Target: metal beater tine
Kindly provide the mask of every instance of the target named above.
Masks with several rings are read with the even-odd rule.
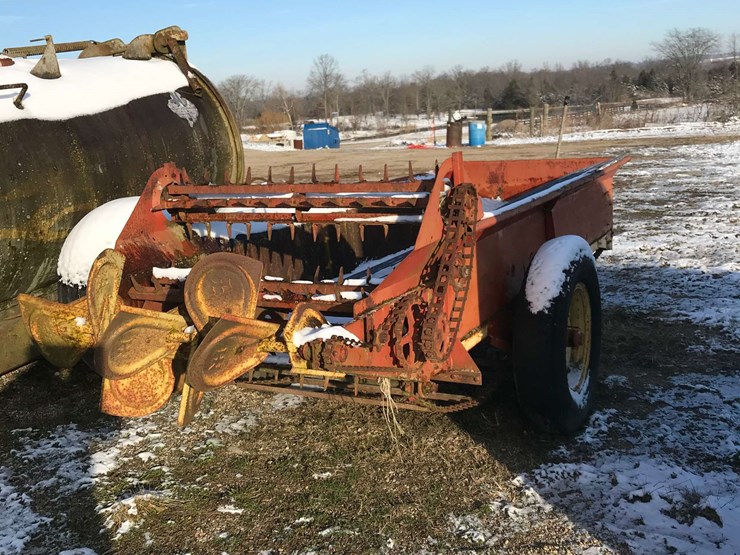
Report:
[[[211,225],[210,221],[206,221],[205,223],[206,227],[206,237],[210,238],[211,236]]]
[[[341,241],[341,225],[339,224],[335,224],[334,227],[336,235],[336,239],[338,243],[339,242]]]
[[[384,163],[384,167],[383,180],[385,182],[389,181],[388,169],[388,165]]]
[[[340,266],[339,273],[337,281],[338,285],[342,285],[343,284],[345,279],[344,274],[344,267],[342,266]]]
[[[317,266],[314,273],[313,280],[314,283],[319,283],[320,273],[321,275],[321,269],[320,265],[317,265]]]
[[[314,162],[312,165],[311,182],[315,184],[315,183],[319,183],[318,182],[316,174],[316,166]]]
[[[141,292],[142,288],[141,284],[137,281],[133,275],[129,276],[129,277],[133,287],[136,290]],[[155,278],[152,275],[152,281],[153,283]]]
[[[340,181],[340,175],[339,168],[338,164],[335,164],[334,177],[334,183],[337,183],[337,185]]]
[[[187,222],[185,228],[186,226],[186,234],[189,241],[193,241],[193,228],[191,223]]]
[[[363,166],[360,163],[358,170],[358,181],[361,182],[365,182],[363,170]]]
[[[389,225],[387,224],[384,224],[382,225],[384,237],[387,241],[389,230]]]
[[[233,237],[232,230],[232,222],[227,221],[226,223],[227,235],[230,241]]]
[[[295,238],[295,225],[292,223],[290,223],[289,226],[291,240],[294,240]]]
[[[272,168],[270,165],[268,168],[267,184],[271,184],[273,183],[272,174]]]
[[[313,241],[315,242],[317,241],[318,229],[318,225],[316,224],[312,224],[312,231]]]
[[[250,240],[251,236],[251,222],[246,222],[246,232],[247,240]]]
[[[439,165],[438,160],[435,159],[434,169],[435,173],[435,177],[439,172]]]
[[[291,166],[290,171],[288,182],[290,184],[294,184],[295,180],[295,173],[294,166]]]
[[[359,226],[360,234],[361,241],[364,241],[365,237],[365,226],[364,224],[360,224]]]
[[[414,176],[412,164],[411,160],[409,160],[408,165],[408,175],[409,181],[413,181],[414,180]]]
[[[252,172],[251,167],[250,165],[247,169],[247,171],[244,184],[247,185],[251,184],[252,182]]]
[[[267,233],[268,241],[271,240],[272,235],[273,225],[271,222],[268,222],[267,225]]]

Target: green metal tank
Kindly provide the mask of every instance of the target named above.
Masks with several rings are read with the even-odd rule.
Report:
[[[36,354],[21,323],[15,297],[20,293],[51,295],[57,280],[57,257],[69,230],[90,210],[114,198],[139,195],[152,172],[170,160],[199,178],[204,175],[237,181],[243,179],[244,157],[239,130],[225,102],[211,82],[199,71],[176,63],[176,57],[156,57],[144,61],[111,56],[58,60],[61,77],[44,80],[31,73],[38,60],[0,56],[0,332],[4,345],[0,352],[0,374],[34,359]]]

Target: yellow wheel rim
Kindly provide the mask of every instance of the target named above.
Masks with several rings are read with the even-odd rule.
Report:
[[[589,369],[591,349],[592,327],[592,316],[590,298],[586,286],[582,283],[578,283],[573,292],[568,314],[566,349],[565,354],[569,392],[576,404],[582,407],[586,404],[589,385]]]

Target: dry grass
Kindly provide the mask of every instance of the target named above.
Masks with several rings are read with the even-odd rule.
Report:
[[[297,407],[278,411],[271,406],[272,397],[231,387],[208,397],[204,412],[188,434],[176,429],[174,402],[151,420],[160,435],[156,461],[145,462],[134,455],[146,447],[135,446],[121,452],[121,465],[92,489],[65,496],[61,504],[52,491],[34,493],[36,511],[67,520],[32,542],[29,553],[42,553],[54,548],[84,545],[103,553],[247,553],[273,549],[276,554],[315,550],[322,553],[364,553],[389,551],[412,554],[422,548],[443,553],[485,548],[462,529],[456,529],[452,517],[461,515],[490,529],[506,531],[496,543],[503,551],[521,553],[566,553],[575,546],[601,545],[600,541],[573,527],[563,513],[545,514],[533,529],[512,530],[490,506],[495,499],[516,500],[520,493],[511,480],[548,460],[550,451],[564,443],[578,452],[574,442],[535,432],[518,413],[510,380],[504,378],[486,407],[449,416],[400,412],[399,419],[405,432],[397,449],[379,409],[308,400]],[[10,425],[0,436],[6,455],[18,442],[8,430],[19,426],[51,431],[55,425],[77,422],[81,428],[98,429],[132,424],[97,415],[95,378],[83,368],[62,375],[41,365],[1,379],[0,398],[8,411]],[[690,325],[652,323],[629,313],[610,311],[606,318],[603,368],[606,375],[615,370],[648,387],[700,363],[709,371],[731,364],[719,355],[708,361],[705,355],[688,355],[677,346],[688,345],[698,330]],[[601,388],[597,405],[637,414],[650,408],[614,389]],[[222,419],[241,416],[254,415],[258,424],[233,434],[213,434]],[[687,494],[686,515],[707,517]],[[137,515],[130,515],[120,501],[136,498]],[[113,540],[125,520],[132,520],[132,529]],[[24,469],[29,483],[42,478],[31,468]],[[18,461],[9,456],[0,464],[18,466]],[[218,511],[232,505],[240,514]],[[112,507],[100,515],[94,507]]]

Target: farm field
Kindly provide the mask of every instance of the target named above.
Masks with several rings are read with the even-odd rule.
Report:
[[[446,416],[401,412],[398,418],[404,434],[395,441],[380,410],[282,395],[263,395],[228,387],[208,396],[196,421],[182,431],[176,427],[177,398],[152,417],[119,420],[97,413],[99,379],[83,367],[61,372],[39,363],[0,378],[0,553],[85,555],[111,553],[265,553],[576,553],[580,554],[737,553],[740,549],[740,128],[731,127],[700,132],[621,137],[616,133],[563,143],[563,156],[634,156],[615,178],[615,247],[598,261],[604,306],[602,365],[594,412],[585,430],[570,439],[536,432],[520,413],[504,360],[491,401],[481,408]],[[320,175],[331,176],[337,163],[349,179],[361,163],[368,179],[379,178],[386,162],[391,176],[406,174],[411,159],[415,173],[427,171],[450,154],[446,149],[407,150],[379,140],[346,145],[337,151],[276,152],[246,151],[255,176],[272,167],[276,180],[295,163],[297,178],[307,178],[315,161]],[[466,159],[552,157],[555,143],[504,141],[478,149],[465,149]]]

